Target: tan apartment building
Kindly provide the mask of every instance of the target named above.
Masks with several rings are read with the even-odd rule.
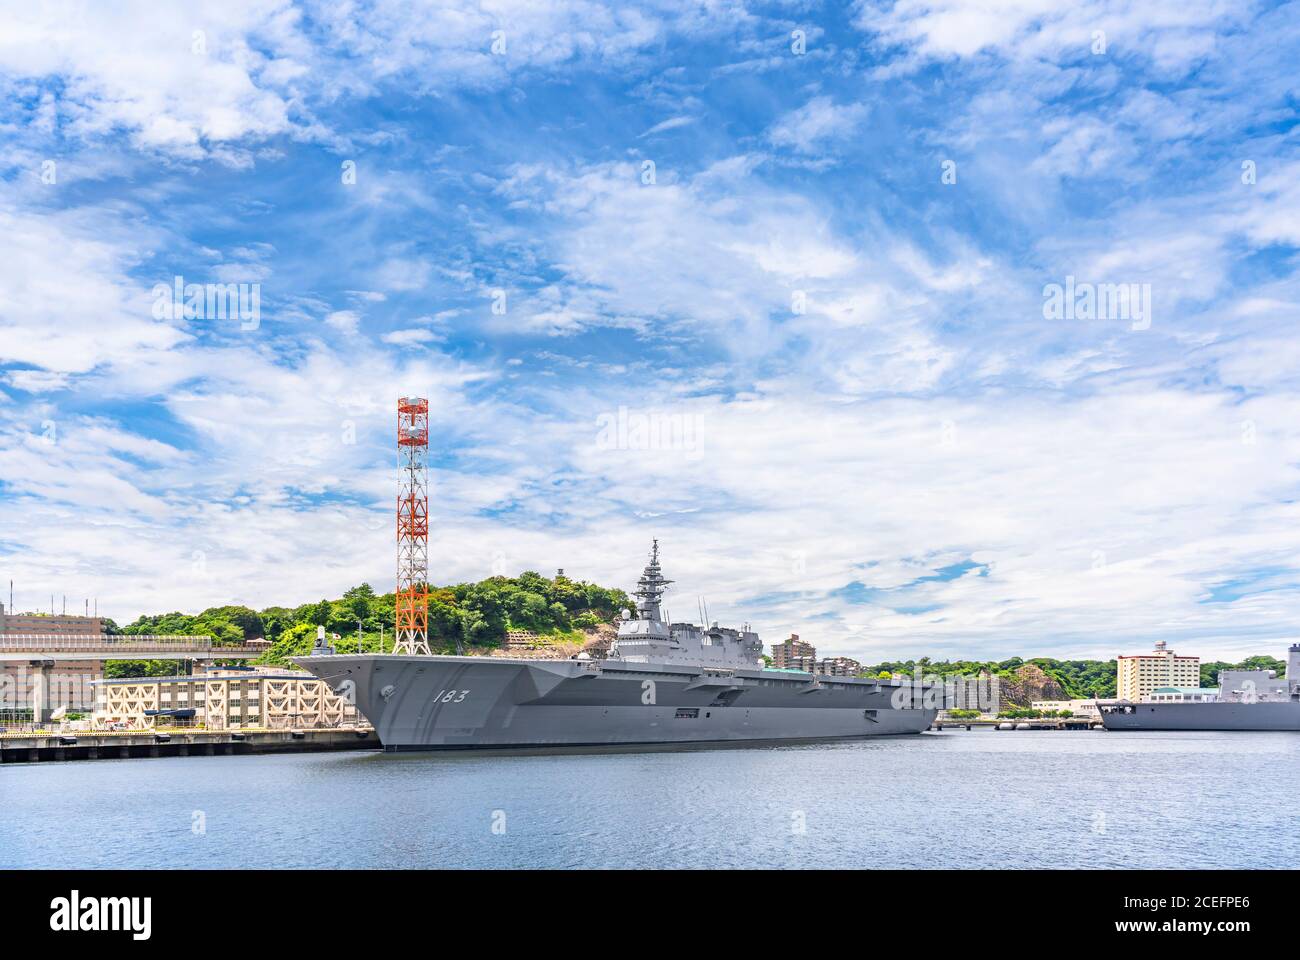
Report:
[[[815,661],[816,655],[815,647],[811,644],[800,640],[798,634],[792,634],[789,638],[778,644],[771,645],[773,666],[782,669],[805,669],[791,661],[797,658],[807,658]]]
[[[824,675],[850,677],[856,676],[861,670],[861,664],[857,661],[847,657],[835,657],[833,658],[825,658],[820,661],[817,672]]]
[[[800,670],[809,674],[820,675],[854,677],[861,671],[861,665],[856,661],[846,657],[824,658],[820,661],[812,656],[796,656],[787,658],[783,669]]]
[[[50,635],[98,636],[103,634],[103,622],[102,618],[70,615],[42,614],[15,614],[6,610],[4,604],[0,601],[0,634]]]
[[[1122,655],[1117,658],[1117,698],[1134,702],[1148,701],[1155,689],[1161,687],[1187,688],[1200,687],[1200,659],[1196,656],[1180,656],[1168,649],[1165,640],[1156,641],[1154,652],[1147,654],[1127,656]]]
[[[95,706],[91,724],[97,729],[148,729],[161,726],[193,726],[213,730],[253,728],[266,729],[308,729],[367,725],[354,706],[323,682],[304,672],[258,668],[243,671],[224,668],[190,676],[127,678],[95,681]]]

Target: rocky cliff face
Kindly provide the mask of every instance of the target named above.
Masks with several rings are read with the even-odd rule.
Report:
[[[614,624],[603,623],[583,631],[589,639],[583,648],[583,652],[596,659],[601,659],[607,657],[617,634],[617,628]]]
[[[1015,707],[1029,707],[1032,702],[1038,700],[1061,700],[1070,698],[1062,686],[1035,664],[1025,664],[1017,670],[1013,679],[1000,678],[1000,708]]]

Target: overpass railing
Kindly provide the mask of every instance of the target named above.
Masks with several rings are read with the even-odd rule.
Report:
[[[198,653],[220,652],[232,655],[262,653],[271,645],[267,642],[230,645],[214,644],[210,635],[111,635],[93,636],[22,634],[0,634],[0,652],[105,653],[191,652]]]

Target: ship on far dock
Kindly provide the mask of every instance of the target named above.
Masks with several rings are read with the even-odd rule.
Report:
[[[1125,700],[1100,701],[1098,706],[1105,730],[1184,731],[1300,731],[1300,642],[1289,646],[1285,679],[1277,677],[1274,671],[1262,670],[1248,671],[1224,670],[1219,673],[1220,687],[1213,698],[1193,701],[1153,701],[1133,702]]]

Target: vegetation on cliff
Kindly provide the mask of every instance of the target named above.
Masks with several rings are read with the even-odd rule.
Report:
[[[430,587],[429,618],[430,645],[434,652],[455,652],[458,642],[466,647],[486,649],[499,645],[508,630],[529,630],[540,635],[572,639],[583,629],[613,621],[621,609],[632,606],[625,592],[566,577],[561,572],[551,579],[527,570],[514,578],[495,576],[479,582]],[[310,650],[319,625],[341,638],[333,643],[340,652],[358,650],[378,651],[382,629],[385,647],[391,647],[395,610],[394,593],[378,594],[365,582],[334,600],[325,599],[291,608],[275,606],[256,611],[244,606],[215,607],[194,615],[174,613],[140,617],[120,631],[125,634],[211,635],[218,644],[236,644],[262,638],[271,642],[270,650],[259,662],[278,664]],[[125,661],[113,666],[115,676],[140,676],[171,672],[176,664],[165,661]]]
[[[863,667],[863,675],[876,676],[883,672],[898,675],[912,675],[919,669],[923,675],[943,678],[962,676],[967,677],[987,674],[1008,682],[1020,682],[1019,670],[1028,664],[1035,667],[1058,685],[1067,698],[1102,698],[1115,697],[1116,661],[1080,660],[1059,660],[1043,657],[1027,659],[1015,657],[1000,661],[932,660],[926,656],[916,660],[885,662]]]

